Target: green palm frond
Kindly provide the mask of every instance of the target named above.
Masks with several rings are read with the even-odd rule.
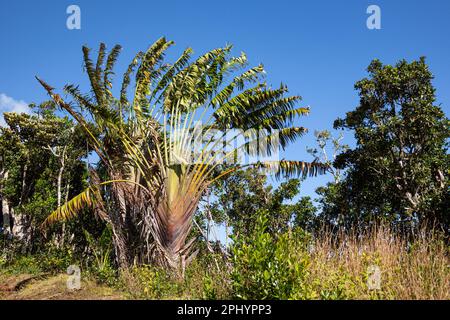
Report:
[[[208,77],[212,77],[213,64],[216,60],[220,60],[224,52],[230,50],[229,46],[212,50],[204,54],[188,65],[175,75],[173,77],[170,83],[164,93],[163,110],[169,113],[173,113],[172,110],[175,105],[183,112],[196,105],[197,106],[203,105],[210,98],[211,92],[211,86],[209,87]]]
[[[240,75],[235,77],[231,83],[224,88],[217,94],[211,99],[211,106],[214,108],[221,106],[229,100],[235,90],[243,90],[246,84],[253,83],[260,79],[263,74],[264,70],[262,65],[253,68],[245,72]]]
[[[43,228],[57,222],[61,222],[69,220],[79,215],[84,208],[101,209],[99,211],[103,211],[102,196],[100,192],[100,187],[102,186],[114,184],[129,184],[140,187],[145,193],[149,193],[148,189],[139,183],[131,180],[116,179],[102,182],[97,185],[91,185],[82,192],[58,208],[48,216],[42,225]],[[103,212],[100,212],[99,217],[105,220],[109,220]]]
[[[57,222],[63,222],[74,218],[78,216],[83,209],[87,207],[93,207],[96,201],[101,201],[101,197],[99,195],[99,189],[90,186],[81,193],[76,196],[57,209],[48,216],[43,223],[41,227],[46,227],[51,225]]]
[[[292,109],[278,113],[273,114],[266,117],[266,115],[261,115],[261,119],[255,119],[251,116],[252,120],[254,119],[254,126],[261,127],[267,129],[277,128],[281,128],[292,125],[293,121],[299,117],[305,115],[309,114],[309,108],[301,107],[300,108]],[[291,97],[295,102],[299,100],[295,97]]]
[[[251,101],[252,97],[263,90],[265,85],[260,84],[256,86],[245,90],[236,95],[217,108],[213,114],[215,120],[219,123],[229,123],[228,127],[243,128],[243,123],[245,119],[241,119],[242,116],[246,115],[252,106]]]
[[[85,108],[89,110],[95,110],[95,107],[89,95],[85,94],[82,94],[79,89],[79,86],[71,85],[65,85],[63,89],[66,93],[71,95],[75,101],[79,104],[80,107]]]
[[[141,63],[137,71],[136,76],[136,84],[134,100],[134,109],[141,109],[145,107],[148,103],[146,98],[150,93],[150,87],[153,80],[156,79],[159,74],[155,68],[157,64],[163,60],[165,52],[168,48],[175,43],[172,41],[168,41],[163,37],[155,42],[147,51],[144,55]]]
[[[93,93],[94,93],[97,102],[100,106],[103,102],[103,93],[102,86],[97,77],[97,71],[90,57],[90,49],[84,45],[82,49],[83,53],[84,65],[89,78]]]
[[[313,162],[309,162],[286,160],[281,160],[279,161],[271,161],[261,162],[254,164],[254,167],[261,169],[265,172],[270,174],[274,174],[277,179],[288,177],[297,177],[316,176],[319,174],[324,174],[328,168],[327,166],[321,163]]]
[[[303,127],[289,127],[279,130],[255,130],[257,129],[248,130],[244,133],[246,142],[238,148],[251,156],[265,157],[270,156],[272,153],[280,148],[284,150],[287,145],[295,141],[306,133],[307,129]]]
[[[74,100],[78,103],[82,110],[88,111],[94,118],[98,126],[104,128],[107,122],[111,120],[114,116],[114,111],[104,106],[98,105],[94,103],[90,97],[86,94],[82,94],[79,89],[79,88],[72,85],[66,85],[63,90],[70,95],[71,95]]]
[[[122,107],[130,105],[127,96],[127,91],[128,87],[131,82],[131,75],[139,64],[139,63],[144,55],[144,53],[143,52],[139,52],[134,58],[128,67],[123,77],[121,90],[120,95],[120,103]]]
[[[296,104],[301,101],[301,96],[290,96],[288,97],[284,97],[272,99],[272,98],[265,102],[264,106],[251,112],[247,115],[250,123],[249,126],[254,124],[261,123],[268,119],[273,119],[277,118],[284,121],[288,119],[292,119],[293,117],[307,113],[307,108],[297,109],[297,112],[293,113],[291,112],[296,109],[294,109]],[[284,115],[286,117],[281,117]]]
[[[109,97],[112,97],[112,92],[111,94],[110,90],[112,87],[112,83],[110,77],[114,74],[113,69],[119,55],[122,48],[120,45],[115,45],[109,54],[107,58],[106,67],[105,65],[104,74],[104,78],[103,82],[104,84],[104,89],[108,94]]]
[[[106,46],[104,43],[100,43],[99,50],[97,58],[95,73],[96,78],[100,85],[102,80],[101,75],[102,75],[103,65],[106,54]]]
[[[303,127],[288,127],[282,129],[278,131],[278,137],[280,145],[282,149],[285,149],[287,145],[294,142],[300,137],[304,135],[307,131],[307,129]]]
[[[155,103],[159,103],[161,98],[164,94],[166,90],[164,90],[171,81],[175,74],[176,74],[181,70],[186,67],[193,52],[192,48],[187,48],[177,60],[167,71],[161,78],[155,87],[150,99],[155,98],[156,94],[161,93]]]

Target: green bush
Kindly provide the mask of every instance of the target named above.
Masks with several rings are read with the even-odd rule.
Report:
[[[108,226],[103,231],[99,238],[95,239],[87,230],[83,230],[85,238],[87,242],[90,255],[84,258],[84,262],[97,281],[110,285],[116,285],[118,281],[118,273],[113,265],[112,252],[113,254],[112,233],[112,229]]]
[[[53,244],[49,243],[46,247],[46,251],[38,255],[39,264],[44,272],[55,273],[65,273],[68,267],[72,264],[76,264],[74,255],[73,250],[69,247],[63,247],[61,248]]]
[[[29,253],[22,253],[19,246],[12,243],[7,247],[3,248],[0,254],[0,266],[3,273],[16,274],[21,274],[60,273],[65,273],[68,266],[72,264],[75,259],[72,250],[68,247],[60,248],[50,241],[42,250],[33,254]]]
[[[0,269],[3,269],[4,267],[7,263],[8,262],[5,254],[0,254]]]
[[[12,260],[2,259],[1,268],[1,273],[10,274],[37,274],[42,273],[42,268],[38,258],[34,256],[26,255],[21,255],[16,257]]]
[[[186,270],[183,285],[183,295],[185,298],[210,300],[219,299],[226,299],[230,298],[230,276],[229,267],[221,254],[207,252],[199,256],[190,264]]]
[[[139,267],[134,267],[131,272],[133,284],[133,289],[132,295],[141,299],[169,299],[180,295],[181,288],[181,284],[176,280],[174,275],[163,269],[147,265]]]
[[[288,232],[274,236],[267,232],[267,217],[268,213],[264,211],[259,214],[254,232],[249,237],[235,237],[232,249],[233,257],[232,285],[235,298],[246,299],[280,299],[303,298],[308,297],[309,291],[304,280],[307,274],[307,268],[309,260],[304,247],[305,235],[300,232]]]
[[[121,273],[121,285],[128,291],[132,298],[145,299],[194,299],[198,300],[203,299],[209,300],[216,299],[226,299],[230,298],[229,281],[229,272],[224,260],[219,254],[210,254],[200,255],[187,267],[183,276],[177,273],[173,270],[169,270],[148,265],[134,267]]]

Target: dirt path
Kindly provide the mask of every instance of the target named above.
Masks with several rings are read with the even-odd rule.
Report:
[[[93,281],[87,280],[82,280],[81,286],[81,290],[69,290],[67,287],[67,280],[68,276],[64,274],[53,276],[43,275],[39,276],[25,275],[15,275],[8,276],[0,275],[0,300],[116,300],[125,299],[125,295],[111,288],[97,284]]]

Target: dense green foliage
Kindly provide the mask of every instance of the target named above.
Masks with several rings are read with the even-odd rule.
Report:
[[[3,114],[8,127],[0,129],[2,179],[1,186],[2,209],[5,231],[22,240],[22,250],[29,251],[36,251],[42,243],[48,240],[43,238],[44,234],[39,229],[40,225],[56,206],[60,205],[66,199],[80,192],[84,187],[86,176],[86,164],[83,159],[88,151],[83,133],[79,127],[66,117],[62,118],[55,115],[51,103],[47,103],[36,107],[33,115],[8,113]],[[64,241],[64,229],[58,236],[61,245]]]
[[[450,192],[448,141],[450,134],[450,122],[440,107],[435,104],[435,90],[431,82],[433,78],[424,59],[410,63],[403,61],[394,66],[384,65],[376,59],[368,67],[369,77],[357,82],[355,87],[360,97],[360,104],[355,110],[348,113],[344,119],[337,119],[334,127],[353,130],[356,141],[356,146],[337,155],[333,167],[346,170],[344,179],[318,191],[322,196],[322,217],[348,227],[356,224],[365,225],[370,222],[384,220],[402,227],[412,227],[422,223],[438,223],[448,231],[449,223]]]
[[[304,288],[308,258],[305,248],[307,242],[302,234],[292,234],[292,232],[283,232],[276,235],[268,232],[269,220],[267,211],[260,211],[253,232],[248,236],[238,236],[234,238],[235,242],[232,248],[233,264],[232,279],[233,293],[236,298],[245,299],[284,299],[301,298],[306,292]]]
[[[303,197],[296,201],[295,198],[299,195],[300,191],[301,180],[297,179],[292,179],[282,182],[275,190],[271,185],[267,185],[267,176],[255,169],[239,170],[228,177],[217,182],[213,189],[212,195],[213,200],[210,205],[211,212],[214,220],[220,223],[225,221],[233,230],[234,234],[245,236],[251,234],[257,225],[257,221],[261,211],[266,211],[271,213],[267,216],[268,221],[267,228],[269,233],[274,234],[287,231],[290,228],[300,227],[306,230],[312,230],[315,222],[315,214],[316,210],[309,197]]]

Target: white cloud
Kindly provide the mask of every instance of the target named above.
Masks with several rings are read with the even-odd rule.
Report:
[[[27,103],[22,100],[15,100],[14,98],[10,97],[3,93],[0,93],[0,111],[2,115],[0,118],[0,126],[4,126],[5,122],[3,117],[3,113],[7,112],[24,113],[30,113],[30,108],[29,108]]]

